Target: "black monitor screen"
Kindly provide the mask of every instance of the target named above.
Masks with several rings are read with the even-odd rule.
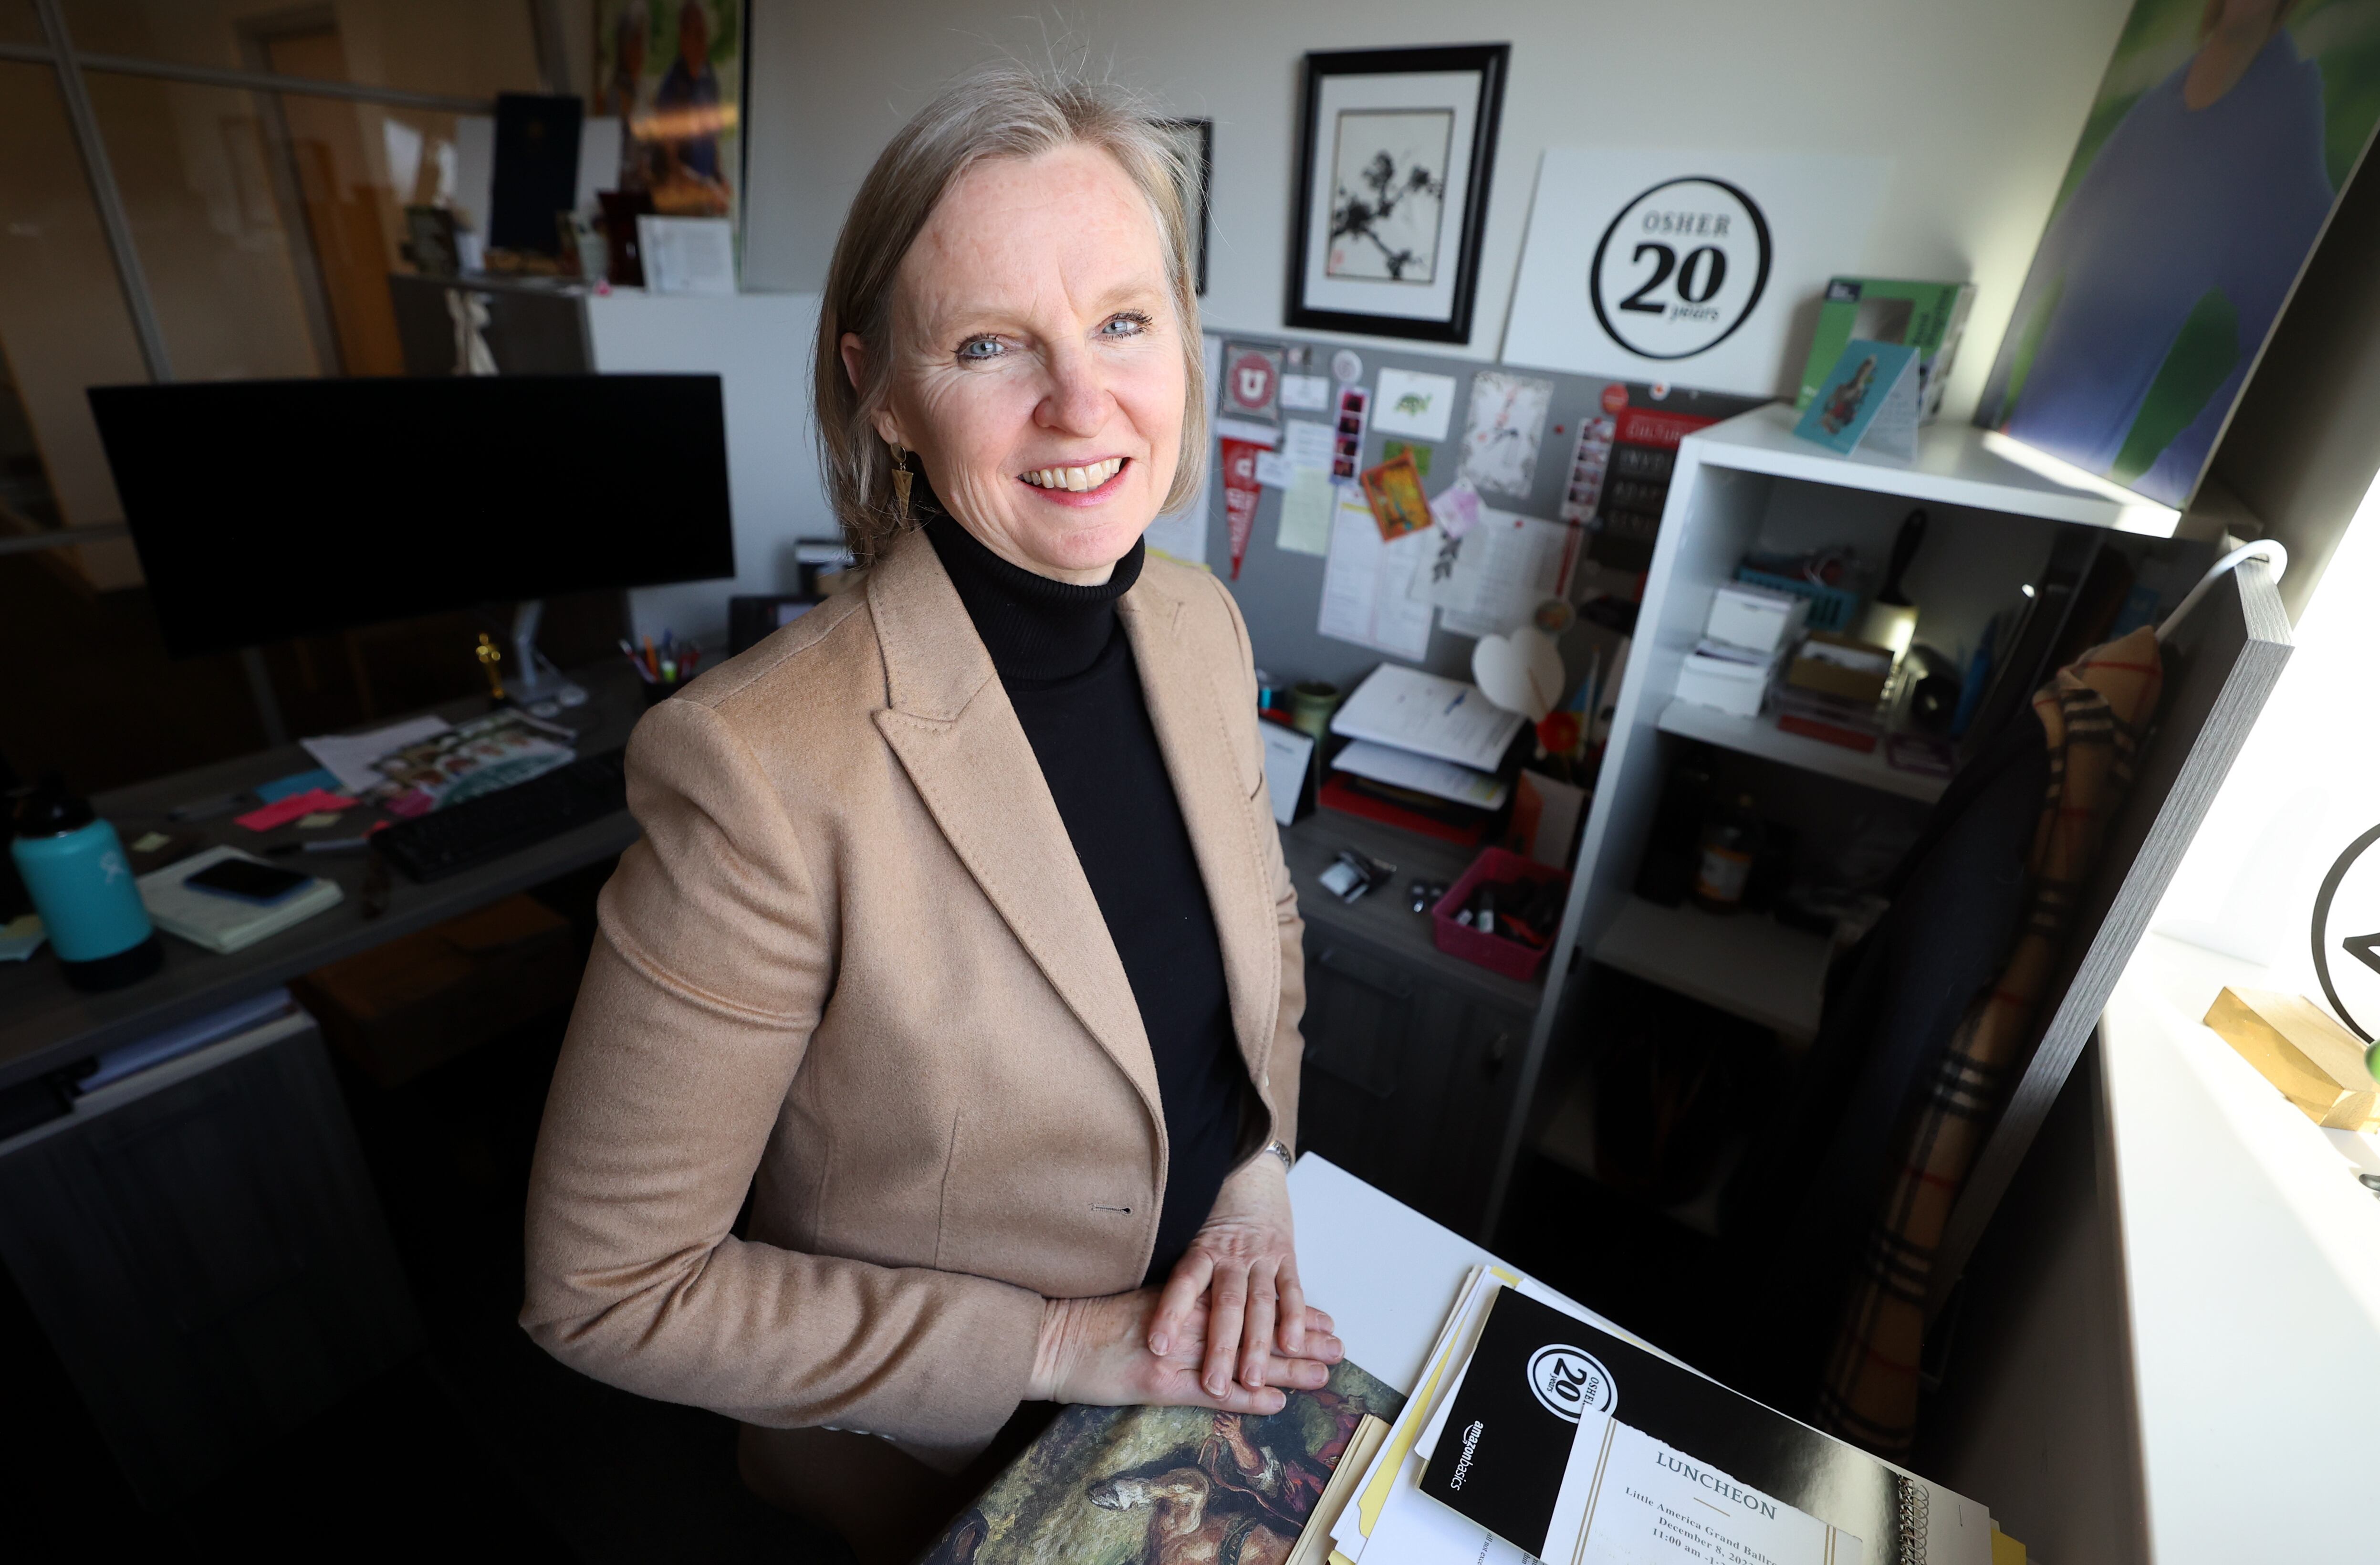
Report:
[[[732,577],[735,573],[721,384],[715,375],[524,375],[204,383],[93,388],[89,394],[169,652],[186,656],[472,605],[580,592]]]

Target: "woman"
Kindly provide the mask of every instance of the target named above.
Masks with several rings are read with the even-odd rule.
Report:
[[[629,801],[646,832],[601,896],[601,930],[551,1094],[529,1194],[527,1329],[556,1356],[612,1384],[741,1418],[745,1476],[764,1496],[834,1522],[865,1557],[911,1549],[965,1498],[969,1466],[1026,1402],[1176,1403],[1259,1413],[1323,1381],[1341,1347],[1299,1290],[1285,1181],[1299,1081],[1302,929],[1265,791],[1249,643],[1230,596],[1208,575],[1146,557],[1139,535],[1160,511],[1197,492],[1205,404],[1180,169],[1144,116],[1103,91],[1002,69],[968,79],[921,113],[883,153],[852,206],[832,265],[817,346],[816,399],[828,484],[866,579],[646,716],[629,747]]]

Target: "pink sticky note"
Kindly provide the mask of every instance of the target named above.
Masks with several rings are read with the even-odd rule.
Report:
[[[339,812],[358,803],[356,799],[318,789],[285,797],[236,818],[236,824],[253,831],[269,830],[308,814],[319,812]]]

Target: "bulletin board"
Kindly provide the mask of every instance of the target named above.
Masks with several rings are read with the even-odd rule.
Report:
[[[1343,384],[1372,393],[1356,471],[1383,462],[1389,442],[1432,448],[1424,491],[1435,501],[1462,476],[1475,379],[1484,373],[1551,383],[1526,495],[1482,492],[1487,504],[1520,516],[1561,520],[1581,422],[1606,413],[1606,395],[1640,408],[1666,410],[1699,418],[1731,417],[1758,400],[1504,365],[1442,355],[1208,329],[1225,343],[1280,350],[1285,373],[1329,378],[1334,401]],[[1349,691],[1382,660],[1397,661],[1468,681],[1475,636],[1448,630],[1442,610],[1433,623],[1423,657],[1403,658],[1319,632],[1328,557],[1281,549],[1278,544],[1285,490],[1263,486],[1237,580],[1232,579],[1224,486],[1219,477],[1209,487],[1206,562],[1232,591],[1248,625],[1256,664],[1280,683],[1322,679]],[[1378,407],[1383,370],[1450,377],[1456,387],[1444,439],[1383,432]],[[1604,593],[1633,595],[1634,573],[1604,569],[1587,559],[1583,547],[1569,595],[1576,603]],[[1608,653],[1615,638],[1583,621],[1560,640],[1569,679],[1576,683],[1598,645]],[[1333,357],[1349,351],[1361,361],[1361,373],[1352,382],[1341,383],[1333,373]],[[1280,419],[1331,421],[1332,413],[1282,409]]]

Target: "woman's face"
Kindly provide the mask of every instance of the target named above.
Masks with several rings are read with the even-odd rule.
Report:
[[[1186,394],[1184,353],[1157,225],[1148,202],[1108,153],[1075,145],[1028,159],[991,159],[978,165],[946,193],[896,275],[892,328],[894,364],[878,433],[917,451],[937,495],[971,533],[1009,562],[1062,581],[1101,582],[1153,520],[1175,476]],[[861,348],[856,334],[842,338],[846,370],[858,379]]]

